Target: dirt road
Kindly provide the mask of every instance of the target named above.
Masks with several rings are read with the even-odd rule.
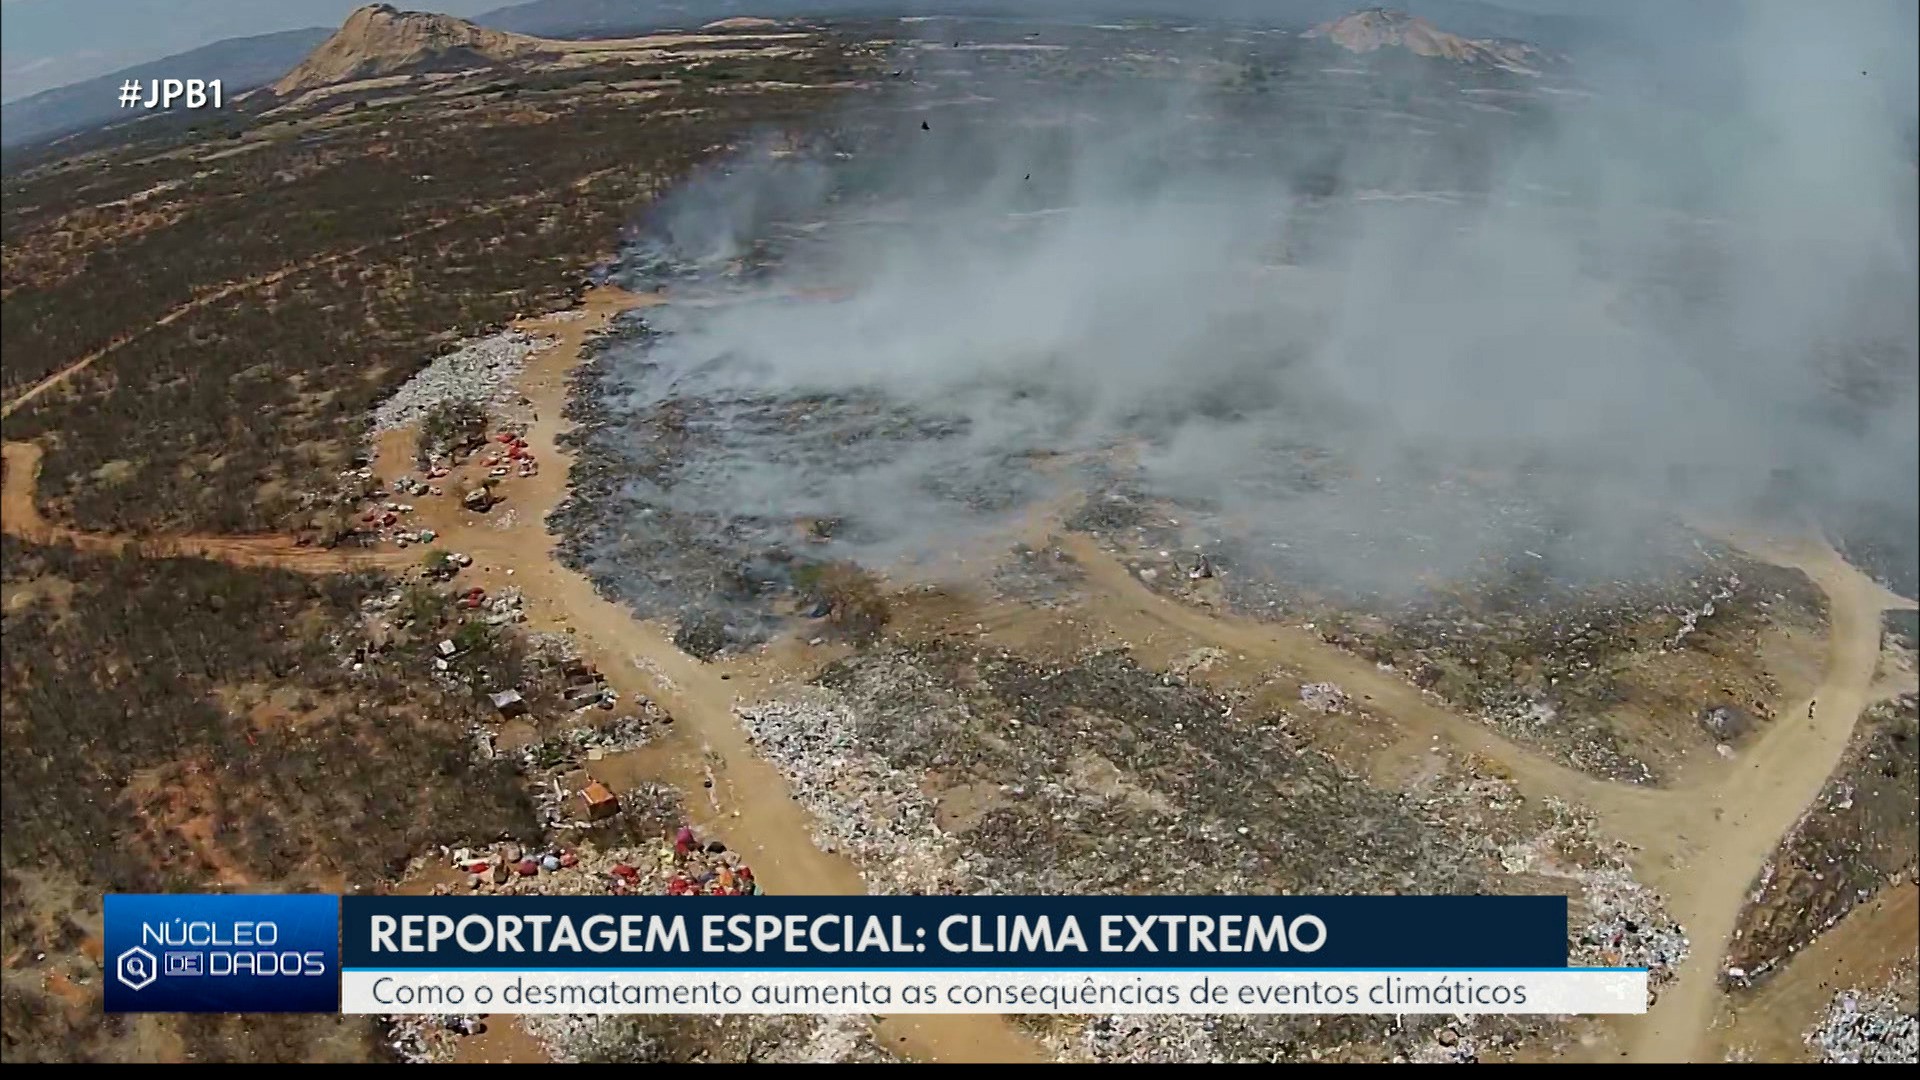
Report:
[[[1211,645],[1259,666],[1283,665],[1311,680],[1336,682],[1410,731],[1438,736],[1499,766],[1528,794],[1566,797],[1595,812],[1607,833],[1638,847],[1640,875],[1666,896],[1670,912],[1688,930],[1693,952],[1648,1015],[1623,1022],[1624,1057],[1637,1062],[1713,1061],[1720,1054],[1713,1024],[1723,1001],[1718,982],[1724,958],[1749,890],[1778,844],[1817,795],[1842,757],[1861,710],[1885,694],[1873,681],[1881,651],[1882,611],[1913,608],[1914,602],[1893,594],[1847,563],[1827,543],[1736,541],[1758,559],[1803,571],[1828,596],[1830,613],[1828,656],[1810,721],[1807,700],[1779,710],[1782,718],[1738,758],[1696,771],[1683,788],[1648,789],[1604,781],[1568,769],[1459,715],[1403,680],[1297,629],[1215,615],[1156,595],[1088,536],[1056,537],[1087,573],[1098,622],[1140,640],[1159,632],[1182,634],[1187,645]]]
[[[524,437],[542,469],[535,477],[514,480],[504,487],[508,502],[487,515],[470,513],[448,498],[422,507],[417,522],[440,531],[442,547],[470,554],[475,564],[460,579],[494,591],[509,586],[520,589],[532,628],[566,632],[627,701],[643,695],[660,703],[676,720],[656,778],[684,793],[697,823],[722,833],[771,891],[789,894],[862,895],[867,888],[851,860],[816,847],[811,817],[794,801],[783,776],[751,748],[732,711],[742,692],[777,675],[763,669],[767,661],[707,665],[678,649],[663,630],[601,596],[588,579],[555,560],[555,537],[545,527],[545,517],[567,492],[567,456],[559,444],[568,378],[579,362],[583,344],[622,311],[663,302],[661,298],[602,287],[587,295],[583,316],[526,320],[518,328],[556,341],[528,363],[519,384],[536,417]],[[892,1050],[921,1060],[976,1063],[1045,1061],[1045,1051],[994,1015],[888,1017],[876,1023],[875,1037]],[[382,477],[409,471],[410,444],[401,437],[382,440],[376,467]]]
[[[417,563],[404,552],[301,546],[292,537],[274,534],[253,536],[189,534],[147,538],[80,531],[49,522],[40,514],[35,495],[42,454],[39,444],[28,442],[7,442],[0,448],[5,464],[4,486],[0,488],[0,522],[7,533],[40,544],[69,544],[82,551],[113,555],[133,547],[153,557],[199,557],[252,567],[271,567],[313,574],[341,573],[367,569],[397,569]]]
[[[1667,1062],[1717,1060],[1720,1051],[1713,1027],[1722,1001],[1719,980],[1728,946],[1749,889],[1780,841],[1816,797],[1843,755],[1861,711],[1874,700],[1873,681],[1881,650],[1883,611],[1912,608],[1914,603],[1889,592],[1848,563],[1825,543],[1768,544],[1739,540],[1757,558],[1803,571],[1829,598],[1828,658],[1821,682],[1811,699],[1780,710],[1781,720],[1770,726],[1757,744],[1663,801],[1664,827],[1648,821],[1640,835],[1627,837],[1647,848],[1646,877],[1668,897],[1669,910],[1688,929],[1694,953],[1648,1015],[1628,1022],[1626,1055],[1630,1060]]]

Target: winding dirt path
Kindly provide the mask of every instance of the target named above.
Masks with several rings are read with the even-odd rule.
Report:
[[[277,534],[247,535],[214,535],[190,534],[142,538],[125,534],[87,532],[49,522],[41,515],[35,496],[43,449],[37,443],[17,441],[0,446],[4,461],[4,485],[0,487],[0,523],[7,534],[40,544],[67,544],[89,553],[116,554],[131,548],[153,557],[201,557],[249,567],[270,567],[312,574],[328,574],[370,569],[397,569],[418,563],[401,551],[302,546],[291,537]]]
[[[1691,1062],[1717,1059],[1716,1018],[1723,1002],[1718,977],[1749,890],[1769,859],[1838,766],[1862,710],[1886,693],[1875,681],[1885,610],[1914,608],[1914,601],[1895,595],[1849,564],[1827,543],[1734,540],[1757,559],[1804,572],[1830,599],[1828,656],[1821,682],[1811,697],[1785,709],[1759,740],[1735,759],[1699,769],[1683,787],[1652,789],[1605,781],[1574,771],[1455,712],[1401,679],[1304,631],[1211,614],[1155,594],[1090,537],[1071,534],[1055,538],[1085,569],[1101,622],[1141,636],[1158,628],[1268,664],[1279,664],[1368,696],[1371,706],[1410,730],[1438,736],[1503,767],[1522,791],[1532,795],[1556,795],[1583,804],[1598,816],[1606,832],[1637,847],[1640,876],[1665,896],[1670,913],[1687,929],[1691,954],[1647,1016],[1623,1019],[1624,1058],[1642,1062]]]
[[[349,249],[305,260],[262,275],[221,286],[179,305],[146,326],[117,338],[38,381],[0,407],[0,419],[10,416],[17,410],[68,381],[104,357],[160,328],[171,324],[197,310],[233,296],[271,285],[298,274],[355,258],[369,250],[386,244],[399,243],[440,230],[455,222],[501,213],[525,206],[534,201],[534,196],[521,196],[498,205],[440,221]]]
[[[1882,646],[1883,611],[1914,608],[1914,602],[1890,593],[1822,543],[1773,544],[1744,540],[1739,543],[1757,558],[1803,571],[1829,598],[1828,658],[1820,685],[1810,698],[1782,711],[1756,744],[1701,779],[1697,787],[1675,791],[1662,804],[1668,816],[1664,830],[1634,839],[1665,860],[1643,868],[1652,884],[1667,896],[1670,911],[1689,931],[1693,953],[1648,1015],[1627,1021],[1626,1058],[1637,1061],[1675,1062],[1716,1060],[1720,1049],[1714,1025],[1722,1003],[1720,979],[1728,946],[1749,891],[1768,859],[1822,789],[1843,756],[1861,711],[1874,700],[1873,682]]]

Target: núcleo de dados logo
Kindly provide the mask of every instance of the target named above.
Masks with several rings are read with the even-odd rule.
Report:
[[[332,1012],[338,1009],[339,898],[333,896],[128,894],[105,897],[106,987],[105,1004],[107,1012]]]

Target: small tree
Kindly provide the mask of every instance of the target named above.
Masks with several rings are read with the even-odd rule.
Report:
[[[464,399],[451,399],[433,403],[422,418],[419,454],[423,464],[440,453],[470,447],[484,442],[489,418],[485,410],[479,403]]]
[[[427,574],[434,579],[444,579],[452,576],[458,569],[448,552],[436,549],[427,553],[423,561],[423,566]]]

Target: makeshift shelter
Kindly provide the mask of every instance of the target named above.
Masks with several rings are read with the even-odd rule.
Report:
[[[586,817],[590,820],[602,820],[618,813],[620,808],[617,796],[603,784],[596,780],[588,783],[580,792],[580,796],[585,806]]]

